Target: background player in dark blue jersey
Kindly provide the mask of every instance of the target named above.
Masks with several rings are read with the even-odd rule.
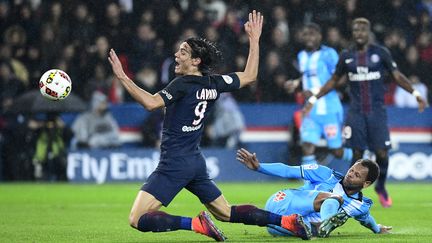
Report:
[[[218,241],[225,241],[225,236],[215,226],[206,212],[201,212],[197,217],[193,218],[170,215],[159,210],[162,206],[168,206],[174,197],[184,188],[195,194],[213,215],[219,220],[229,222],[263,226],[274,224],[293,231],[300,237],[304,239],[310,239],[310,232],[300,215],[282,216],[259,209],[251,205],[230,206],[218,188],[210,178],[207,172],[205,160],[200,150],[199,145],[203,130],[203,122],[206,114],[213,108],[214,104],[220,93],[235,90],[251,83],[256,80],[259,61],[259,42],[264,17],[254,11],[249,14],[249,20],[245,25],[245,30],[249,37],[249,55],[244,72],[238,72],[227,75],[208,75],[209,70],[214,63],[219,52],[213,43],[197,38],[190,38],[181,43],[179,49],[175,54],[175,72],[178,76],[164,89],[153,95],[139,88],[124,72],[121,64],[114,50],[109,51],[109,59],[114,73],[129,93],[148,110],[166,107],[162,136],[160,161],[157,168],[150,176],[139,192],[132,207],[129,220],[131,226],[143,232],[162,232],[178,230],[191,230],[211,237]]]
[[[333,230],[346,222],[351,217],[357,220],[364,226],[370,229],[375,233],[385,234],[390,232],[392,226],[384,226],[376,223],[375,219],[370,213],[370,209],[373,203],[369,198],[363,196],[362,190],[372,184],[377,178],[379,174],[379,168],[376,162],[366,159],[361,159],[354,163],[345,175],[343,175],[327,167],[315,164],[309,164],[298,166],[290,166],[280,163],[260,163],[255,153],[251,153],[243,148],[237,151],[237,159],[250,169],[265,174],[290,179],[304,179],[310,182],[297,189],[286,189],[278,191],[269,198],[266,204],[265,209],[275,213],[288,215],[294,212],[301,214],[304,218],[305,223],[310,224],[313,234],[322,237],[328,237]],[[269,233],[276,236],[293,236],[291,232],[277,226],[269,225],[268,228]]]
[[[335,87],[341,77],[346,75],[349,82],[351,105],[346,120],[346,129],[345,133],[347,140],[347,146],[352,148],[354,152],[354,161],[360,159],[366,149],[374,151],[377,162],[380,167],[380,174],[376,184],[375,189],[379,196],[380,202],[384,207],[390,207],[392,204],[392,200],[385,188],[389,158],[388,151],[391,145],[389,135],[389,131],[387,123],[387,115],[384,102],[385,85],[384,82],[388,74],[401,87],[415,96],[419,105],[419,111],[421,112],[426,108],[427,104],[418,91],[413,89],[409,81],[398,69],[389,52],[382,46],[370,43],[370,22],[364,18],[358,18],[353,21],[352,34],[355,46],[348,50],[342,52],[335,72],[325,86],[322,87],[317,95],[309,98],[304,108],[305,112],[309,112],[315,102],[321,97],[326,94]]]

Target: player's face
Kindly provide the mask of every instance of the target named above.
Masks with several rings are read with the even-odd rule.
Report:
[[[320,33],[316,30],[312,28],[306,28],[304,35],[305,45],[307,50],[314,50],[318,48],[320,46],[322,37]]]
[[[183,75],[192,74],[194,64],[196,67],[197,65],[196,64],[197,58],[192,58],[192,50],[190,46],[185,42],[181,43],[178,50],[175,54],[175,74]]]
[[[369,185],[367,182],[368,168],[363,166],[359,163],[355,163],[348,171],[345,176],[343,180],[343,184],[346,189],[355,190],[360,190],[365,187]]]
[[[362,46],[367,44],[369,40],[369,36],[370,30],[368,25],[366,24],[361,23],[357,23],[353,25],[352,34],[354,40],[357,45]]]

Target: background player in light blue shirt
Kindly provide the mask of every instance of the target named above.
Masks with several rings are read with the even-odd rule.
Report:
[[[310,164],[299,166],[290,166],[280,163],[260,163],[255,153],[251,153],[243,148],[237,151],[237,159],[250,169],[269,175],[292,179],[305,179],[312,183],[298,189],[287,189],[279,191],[270,197],[266,204],[266,209],[272,212],[284,215],[294,212],[304,216],[305,222],[309,223],[314,233],[321,237],[327,237],[332,230],[345,223],[348,218],[352,217],[358,221],[364,226],[370,229],[375,233],[388,233],[392,227],[384,226],[377,224],[370,213],[370,209],[373,203],[370,199],[363,196],[361,190],[371,185],[377,178],[379,174],[379,168],[377,164],[371,160],[365,159],[358,160],[348,171],[345,176],[327,167],[316,164]],[[290,232],[277,226],[269,225],[268,229],[269,233],[275,235],[288,236],[292,235]]]
[[[343,108],[337,93],[334,89],[325,96],[317,101],[316,105],[308,116],[303,117],[300,133],[303,155],[302,164],[315,163],[315,155],[314,157],[315,147],[322,136],[326,139],[328,147],[334,155],[338,158],[351,163],[353,154],[351,149],[342,148]],[[299,79],[286,81],[286,87],[290,93],[299,86],[301,79],[302,83],[302,88],[305,92],[305,96],[309,97],[317,92],[324,85],[334,72],[338,59],[338,53],[332,48],[321,44],[322,36],[320,27],[314,23],[310,23],[305,26],[304,41],[305,39],[305,49],[298,53],[298,63],[300,71],[302,75]]]

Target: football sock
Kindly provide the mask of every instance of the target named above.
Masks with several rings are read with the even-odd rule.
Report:
[[[350,165],[352,162],[353,156],[353,152],[351,148],[343,148],[343,151],[342,160],[349,163]]]
[[[340,204],[338,200],[334,198],[328,198],[322,203],[320,211],[320,216],[322,221],[323,221],[329,218],[337,213],[340,206]]]
[[[302,165],[311,164],[315,164],[317,163],[315,155],[309,155],[307,156],[303,156],[302,159],[301,163]]]
[[[377,182],[375,187],[379,190],[383,190],[385,188],[385,184],[387,176],[387,172],[389,163],[389,159],[388,156],[384,157],[385,158],[379,157],[377,155],[377,162],[379,166],[380,170],[380,174],[379,174]]]
[[[275,214],[258,208],[252,205],[240,205],[236,206],[232,206],[231,211],[230,222],[235,223],[242,223],[248,225],[252,225],[265,226],[269,224],[280,226],[282,217],[281,215]]]
[[[173,231],[181,229],[186,230],[192,230],[191,226],[192,222],[192,218],[177,216],[173,216],[161,211],[156,211],[154,212],[150,212],[145,214],[141,216],[139,220],[137,229],[143,232],[150,232],[148,231],[156,232],[160,232]]]

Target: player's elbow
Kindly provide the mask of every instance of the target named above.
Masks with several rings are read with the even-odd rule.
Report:
[[[164,104],[162,98],[155,96],[151,97],[153,98],[144,101],[144,99],[141,103],[145,109],[149,111],[153,111],[158,109],[164,106],[162,105]]]
[[[252,74],[244,72],[237,76],[239,76],[240,83],[240,87],[243,87],[251,84],[255,82],[256,82],[257,78],[257,74]]]

